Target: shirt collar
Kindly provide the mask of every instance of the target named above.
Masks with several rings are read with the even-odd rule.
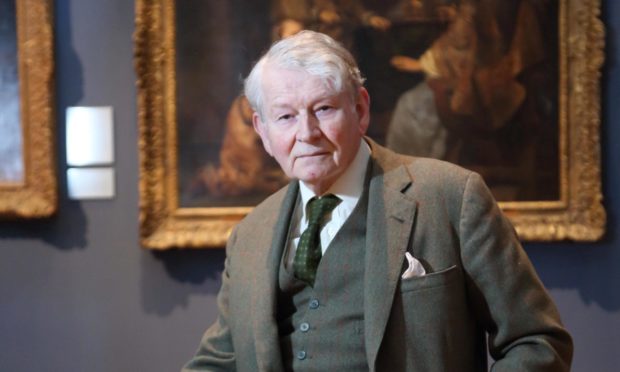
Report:
[[[342,200],[342,205],[349,206],[351,210],[357,203],[363,191],[366,170],[371,153],[371,149],[362,137],[357,153],[355,157],[349,166],[345,171],[324,194],[333,194]],[[317,195],[302,181],[299,182],[302,205],[306,206],[309,200]]]

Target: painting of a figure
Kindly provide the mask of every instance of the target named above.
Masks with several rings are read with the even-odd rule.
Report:
[[[435,15],[447,22],[446,27],[427,49],[416,55],[395,55],[390,62],[398,71],[420,75],[424,79],[400,95],[392,112],[386,138],[388,146],[402,153],[439,158],[465,166],[482,174],[499,201],[526,201],[557,200],[559,196],[559,157],[557,36],[557,3],[549,1],[517,1],[465,0],[458,3],[437,5]],[[424,7],[421,1],[410,1]]]
[[[270,43],[270,7],[268,1],[228,1],[224,2],[192,0],[176,3],[176,56],[177,112],[179,146],[179,202],[181,206],[190,207],[252,206],[282,184],[283,177],[276,165],[263,151],[258,139],[254,134],[251,122],[251,110],[245,99],[239,96],[242,85],[242,77],[263,48]]]
[[[279,167],[264,151],[251,123],[252,110],[241,93],[243,78],[258,57],[273,41],[304,29],[312,29],[329,34],[351,50],[358,60],[372,99],[371,137],[401,153],[438,158],[453,162],[481,173],[499,201],[528,201],[555,200],[559,197],[558,59],[558,2],[550,0],[274,0],[252,1],[248,0],[214,1],[186,0],[175,3],[176,25],[176,105],[178,140],[179,202],[181,207],[207,207],[252,206],[287,182]]]
[[[16,14],[16,5],[15,0],[0,0],[0,121],[0,184],[9,185],[23,182],[24,176],[24,169],[22,143],[22,133],[20,121],[19,85],[17,51]]]

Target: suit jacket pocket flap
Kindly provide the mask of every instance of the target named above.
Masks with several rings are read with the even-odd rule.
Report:
[[[400,287],[401,292],[415,291],[420,290],[431,289],[431,288],[444,286],[458,278],[459,270],[457,266],[453,265],[451,267],[435,272],[420,276],[400,280]]]

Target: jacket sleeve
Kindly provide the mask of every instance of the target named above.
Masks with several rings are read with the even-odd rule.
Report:
[[[572,339],[561,323],[558,311],[544,287],[522,247],[511,224],[499,209],[490,192],[479,175],[472,173],[468,178],[464,191],[460,215],[461,256],[467,279],[470,302],[487,332],[490,356],[495,360],[491,371],[569,371],[572,357]]]
[[[183,367],[182,372],[209,371],[236,371],[236,365],[235,353],[229,326],[229,270],[230,250],[234,245],[236,238],[236,230],[234,230],[227,243],[227,257],[225,261],[225,267],[222,273],[222,285],[217,297],[217,303],[219,314],[214,324],[209,327],[204,334],[199,347],[193,358]]]

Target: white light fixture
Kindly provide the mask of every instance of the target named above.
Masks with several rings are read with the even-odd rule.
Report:
[[[115,197],[115,171],[112,166],[114,162],[113,113],[112,107],[104,106],[102,107],[68,107],[66,113],[66,153],[68,169],[67,174],[68,195],[70,199],[109,199]]]
[[[107,167],[101,167],[97,168],[71,168],[67,170],[68,192],[69,199],[106,199],[113,198],[115,194],[115,173],[113,168]]]
[[[66,142],[67,164],[71,166],[111,165],[114,161],[113,116],[112,107],[68,107],[66,113]]]

